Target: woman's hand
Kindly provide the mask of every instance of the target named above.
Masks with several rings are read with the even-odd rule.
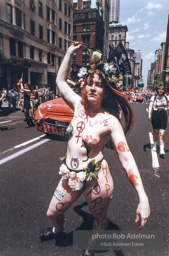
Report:
[[[148,198],[146,201],[140,202],[137,208],[136,214],[136,218],[135,222],[139,222],[140,220],[140,224],[139,229],[142,229],[146,223],[149,217],[151,212],[150,207],[148,200]]]
[[[82,47],[82,42],[77,41],[73,41],[69,48],[68,47],[68,52],[72,54]]]
[[[150,116],[148,116],[148,120],[152,121],[152,117]]]

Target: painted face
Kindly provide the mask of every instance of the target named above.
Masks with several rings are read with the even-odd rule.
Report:
[[[87,98],[89,102],[102,102],[103,99],[105,95],[105,89],[102,78],[101,78],[99,74],[94,73],[93,75],[88,77],[87,79],[87,83],[85,87],[86,93]]]

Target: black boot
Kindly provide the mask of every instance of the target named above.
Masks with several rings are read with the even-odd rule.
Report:
[[[40,238],[41,242],[42,242],[54,239],[56,238],[57,234],[53,233],[53,227],[51,227],[49,228],[43,229],[40,233]]]
[[[26,118],[26,122],[27,122],[26,128],[29,128],[30,126],[29,120],[30,119]]]
[[[32,118],[29,119],[29,124],[31,127],[35,126],[33,122]]]
[[[89,250],[89,248],[88,248],[84,251],[83,252],[82,256],[94,256],[95,252],[93,250]]]

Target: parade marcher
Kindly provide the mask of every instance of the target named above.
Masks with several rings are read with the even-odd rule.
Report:
[[[3,88],[1,93],[0,96],[0,110],[1,108],[3,103],[6,99],[6,92],[5,88]]]
[[[14,111],[16,109],[16,105],[18,93],[15,88],[11,90],[11,100]]]
[[[148,119],[152,122],[153,132],[153,143],[154,141],[153,147],[153,151],[157,151],[157,143],[158,137],[159,135],[160,146],[160,150],[159,155],[164,156],[165,154],[165,133],[167,125],[168,117],[167,115],[168,103],[169,102],[167,97],[165,94],[165,90],[163,82],[162,84],[161,84],[157,87],[156,92],[157,94],[151,97],[148,111]]]
[[[29,83],[25,83],[23,87],[21,84],[21,88],[20,92],[21,92],[25,95],[23,96],[24,102],[24,112],[27,124],[26,128],[27,126],[27,128],[33,126],[34,126],[30,113],[30,110],[32,106],[31,107],[31,102],[30,100],[32,92],[32,88],[30,84]]]
[[[82,97],[75,93],[70,87],[67,82],[68,71],[73,54],[82,47],[82,43],[77,42],[73,42],[68,49],[60,67],[57,77],[56,82],[62,96],[66,103],[71,107],[74,112],[74,116],[67,130],[69,134],[66,157],[62,159],[63,163],[60,167],[60,171],[61,179],[55,191],[48,208],[47,215],[53,223],[53,227],[42,230],[40,234],[41,242],[55,237],[56,233],[63,231],[64,217],[64,213],[83,193],[94,218],[93,230],[106,230],[107,226],[107,212],[114,187],[113,181],[107,161],[104,158],[103,151],[107,143],[112,142],[117,153],[121,164],[128,176],[138,194],[139,201],[136,213],[136,222],[140,222],[139,228],[143,228],[149,218],[150,212],[149,201],[144,189],[139,171],[133,156],[128,146],[124,133],[130,130],[132,125],[133,117],[132,111],[126,99],[126,96],[116,88],[116,78],[114,74],[114,67],[108,63],[104,63],[101,59],[102,54],[97,51],[92,53],[90,60],[95,66],[88,70],[82,69],[78,71],[84,74],[84,83],[82,91]],[[125,118],[124,131],[119,121],[117,113],[120,106]],[[94,255],[94,251],[89,248],[82,255]],[[97,203],[91,203],[97,200]]]

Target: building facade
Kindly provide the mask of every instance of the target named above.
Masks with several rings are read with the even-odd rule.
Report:
[[[118,21],[119,21],[120,13],[120,0],[110,0],[110,7],[109,18],[109,22]]]
[[[73,4],[72,0],[4,0],[0,0],[0,46],[1,54],[7,57],[7,60],[2,63],[1,60],[0,86],[8,89],[15,87],[21,75],[23,78],[23,82],[28,82],[33,85],[37,85],[45,87],[49,87],[53,90],[55,90],[56,85],[55,81],[56,75],[62,59],[68,46],[73,38]]]

